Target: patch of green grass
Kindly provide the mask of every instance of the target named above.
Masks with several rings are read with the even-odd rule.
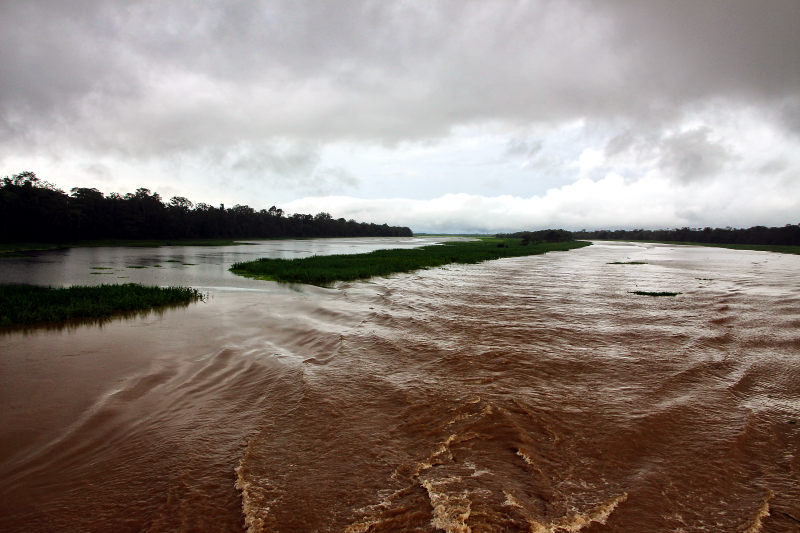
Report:
[[[182,266],[195,266],[198,264],[188,263],[182,263]]]
[[[167,260],[164,262],[171,263],[179,263],[182,261],[174,259],[169,259],[171,260]]]
[[[125,268],[134,269],[144,269],[148,268],[147,266],[143,265],[129,265]]]
[[[93,270],[113,270],[113,268],[111,267],[107,267],[95,266],[90,268]]]
[[[672,297],[681,294],[680,292],[668,292],[664,291],[660,292],[642,291],[638,290],[636,291],[628,291],[633,294],[657,297]]]
[[[626,261],[624,262],[620,261],[616,261],[614,262],[610,262],[606,264],[628,265],[642,265],[647,264],[646,262],[642,261]]]
[[[186,305],[199,299],[203,299],[203,295],[195,289],[183,287],[150,287],[134,284],[117,284],[94,286],[76,286],[65,288],[55,288],[26,285],[14,285],[2,284],[0,288],[0,328],[7,329],[43,324],[59,324],[73,321],[102,320],[121,314],[134,313],[167,306]]]
[[[113,272],[92,272],[89,274],[96,275],[113,275]]]
[[[474,263],[507,257],[514,257],[541,254],[552,251],[564,251],[591,245],[587,242],[579,241],[522,245],[520,239],[508,238],[485,238],[480,240],[463,242],[453,242],[410,249],[385,249],[363,254],[316,256],[296,259],[281,259],[263,258],[255,261],[236,263],[230,269],[233,273],[252,278],[291,283],[301,283],[328,286],[337,281],[347,281],[435,267],[455,263]]]

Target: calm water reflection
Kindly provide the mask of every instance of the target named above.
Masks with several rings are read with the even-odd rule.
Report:
[[[250,241],[246,244],[227,246],[168,246],[149,248],[117,247],[79,248],[32,253],[25,257],[0,259],[0,283],[22,283],[53,286],[92,285],[133,282],[161,286],[190,286],[203,290],[226,289],[265,289],[265,283],[232,274],[228,269],[233,263],[266,257],[279,258],[296,258],[319,255],[363,253],[384,248],[412,248],[442,242],[442,238],[398,237],[394,238],[354,238]]]

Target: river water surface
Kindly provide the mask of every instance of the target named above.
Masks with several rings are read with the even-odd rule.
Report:
[[[210,274],[193,284],[210,292],[207,301],[142,317],[65,329],[9,333],[0,337],[0,530],[7,531],[498,531],[569,532],[630,531],[799,531],[800,515],[800,256],[708,248],[597,242],[580,250],[435,269],[325,288],[281,285]],[[154,276],[169,268],[205,271],[201,260],[186,260],[160,248],[149,269],[133,269],[100,253],[84,262],[84,277]],[[681,292],[673,298],[635,295],[634,290]],[[34,262],[14,275],[38,276]],[[115,274],[90,275],[91,268],[104,266]]]

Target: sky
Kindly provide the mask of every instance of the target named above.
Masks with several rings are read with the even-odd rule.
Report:
[[[0,177],[27,170],[65,190],[84,186],[124,194],[145,186],[166,199],[180,195],[198,203],[281,207],[288,213],[329,213],[334,217],[411,227],[416,232],[500,232],[559,227],[568,229],[779,226],[800,223],[800,3],[796,0],[528,0],[220,1],[4,0],[0,4]]]

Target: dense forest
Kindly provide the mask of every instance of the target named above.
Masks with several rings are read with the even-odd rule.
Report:
[[[51,184],[36,177],[33,172],[24,172],[2,179],[0,186],[0,242],[66,242],[84,240],[113,239],[274,238],[284,237],[412,236],[410,228],[357,222],[340,218],[335,220],[329,213],[284,215],[283,210],[273,207],[257,211],[247,205],[236,205],[227,209],[222,205],[215,207],[203,203],[195,204],[183,197],[173,197],[166,204],[158,194],[143,187],[124,195],[113,193],[106,196],[95,188],[73,188],[69,195]]]
[[[739,229],[735,228],[685,228],[665,230],[646,230],[642,229],[622,230],[579,231],[574,233],[575,237],[579,239],[654,241],[709,243],[714,244],[749,244],[772,245],[800,245],[800,225],[787,225],[782,227],[773,227],[757,226]]]

